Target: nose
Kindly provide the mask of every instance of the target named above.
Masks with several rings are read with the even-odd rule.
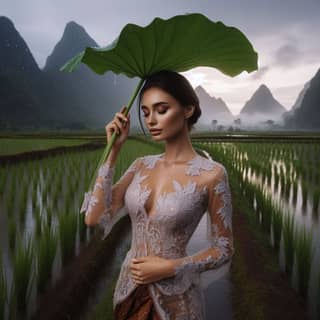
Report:
[[[147,120],[146,120],[149,127],[157,123],[155,115],[152,111],[147,118]]]

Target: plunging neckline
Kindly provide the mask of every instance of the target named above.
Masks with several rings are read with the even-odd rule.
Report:
[[[145,206],[150,197],[153,188],[149,188],[147,185],[143,186],[141,184],[141,180],[149,176],[147,175],[142,175],[139,173],[140,178],[138,182],[139,188],[139,196],[144,195],[144,196],[141,202],[141,207],[148,221],[159,215],[158,208],[159,208],[160,200],[163,201],[173,195],[188,189],[189,188],[195,188],[195,192],[203,192],[206,188],[198,191],[196,188],[197,182],[189,180],[185,185],[180,184],[176,179],[172,179],[172,182],[175,186],[175,190],[171,191],[164,191],[159,194],[151,208],[155,207],[153,215],[149,213],[154,210],[148,212]],[[193,158],[180,164],[185,164],[185,170],[187,175],[187,168],[194,164],[195,159],[201,156],[197,153]],[[159,154],[156,160],[163,159],[164,153]]]

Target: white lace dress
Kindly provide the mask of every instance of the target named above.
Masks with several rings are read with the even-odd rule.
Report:
[[[132,258],[153,255],[169,259],[178,259],[179,263],[174,276],[148,284],[149,291],[152,298],[159,317],[164,320],[186,320],[190,319],[205,320],[204,292],[199,284],[200,274],[205,271],[218,268],[231,261],[234,252],[232,228],[232,204],[227,172],[224,166],[220,163],[206,158],[197,154],[191,161],[175,166],[174,171],[164,168],[163,153],[136,158],[114,186],[112,183],[115,167],[111,167],[107,161],[100,167],[93,191],[85,192],[85,197],[80,211],[89,216],[95,209],[102,214],[98,224],[104,228],[104,238],[108,235],[120,211],[124,206],[130,216],[132,227],[132,240],[131,247],[124,259],[114,293],[113,303],[114,309],[117,304],[125,300],[137,286],[131,277],[129,266]],[[187,255],[186,248],[192,235],[205,212],[207,212],[209,220],[208,229],[209,246],[191,255]],[[166,174],[166,183],[160,188],[158,181],[159,175]]]

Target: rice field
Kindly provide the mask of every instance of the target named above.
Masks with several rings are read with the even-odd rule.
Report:
[[[60,139],[32,138],[1,138],[0,151],[0,156],[7,155],[14,155],[19,154],[25,152],[29,152],[43,150],[47,150],[53,148],[65,146],[66,147],[81,145],[87,143],[91,141],[91,139]]]
[[[44,291],[58,280],[67,264],[78,254],[82,244],[89,242],[95,229],[86,227],[83,217],[79,212],[83,198],[104,148],[95,150],[66,152],[37,159],[4,164],[0,166],[0,313],[6,319],[18,317],[28,320],[36,310],[38,294]],[[320,318],[320,204],[320,144],[315,142],[306,143],[256,142],[214,142],[206,140],[205,142],[196,142],[193,146],[207,151],[214,160],[221,161],[238,180],[243,196],[249,201],[254,209],[256,222],[270,237],[270,242],[279,255],[279,267],[290,275],[292,287],[308,301],[314,320]],[[64,144],[68,146],[86,143],[85,139],[48,140],[40,139],[38,145],[35,139],[2,139],[0,155],[53,148]],[[162,152],[161,144],[128,139],[118,159],[114,180],[118,180],[130,163],[138,156]],[[115,273],[110,280],[114,281]]]
[[[304,298],[308,301],[308,306],[313,319],[320,319],[320,221],[320,143],[281,143],[277,142],[249,143],[219,143],[204,142],[196,144],[207,150],[213,158],[225,164],[237,177],[243,196],[250,201],[251,205],[254,210],[257,223],[261,226],[261,230],[269,235],[270,242],[279,255],[279,264],[282,270],[290,275],[292,287]]]
[[[84,194],[104,149],[102,148],[97,150],[85,152],[65,152],[61,155],[49,156],[40,160],[30,160],[12,164],[5,164],[0,167],[0,259],[0,312],[10,318],[20,317],[26,319],[32,316],[37,304],[37,295],[56,282],[65,267],[79,252],[80,243],[88,243],[95,229],[86,227],[83,217],[79,212]],[[133,142],[128,140],[119,157],[115,177],[116,182],[127,167],[136,157],[152,150],[152,146],[139,142]],[[57,141],[55,145],[60,145]]]

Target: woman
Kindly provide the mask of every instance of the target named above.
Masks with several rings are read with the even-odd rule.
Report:
[[[130,115],[124,117],[122,109],[106,127],[108,142],[115,129],[119,135],[106,162],[100,167],[94,190],[86,193],[81,212],[85,212],[85,224],[90,225],[100,224],[105,229],[104,238],[109,233],[115,220],[118,216],[121,208],[126,207],[132,221],[132,245],[123,262],[114,293],[114,315],[116,320],[153,319],[161,320],[166,319],[205,319],[204,298],[199,281],[201,272],[211,269],[216,269],[230,261],[234,253],[231,216],[232,212],[231,196],[226,169],[222,164],[199,155],[194,150],[190,140],[189,133],[201,114],[198,97],[187,79],[178,73],[171,71],[163,70],[148,77],[140,92],[138,101],[144,114],[145,124],[155,141],[165,141],[165,153],[136,158],[116,184],[111,185],[117,156],[129,133]],[[210,246],[192,255],[186,255],[186,247],[191,236],[206,211],[209,219],[208,231]]]

